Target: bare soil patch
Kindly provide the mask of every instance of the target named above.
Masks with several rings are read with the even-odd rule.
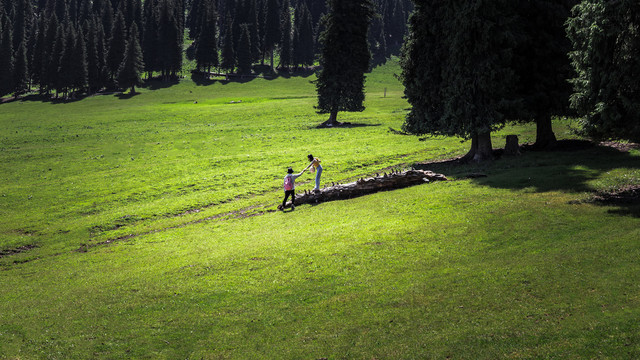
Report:
[[[0,258],[2,258],[8,256],[19,254],[30,250],[35,248],[38,246],[37,245],[32,245],[27,245],[15,248],[9,249],[0,250]]]

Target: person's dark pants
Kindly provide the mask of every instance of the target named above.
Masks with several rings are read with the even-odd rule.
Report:
[[[295,202],[295,190],[285,190],[285,197],[283,201],[282,206],[284,208],[289,197],[290,195],[292,198],[292,204],[296,203]]]

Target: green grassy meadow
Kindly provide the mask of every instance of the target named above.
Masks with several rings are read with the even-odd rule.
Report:
[[[640,150],[621,151],[602,146],[559,152],[529,153],[483,165],[433,166],[452,180],[279,212],[275,210],[282,197],[282,180],[288,166],[303,170],[308,152],[323,160],[323,183],[344,182],[385,170],[464,155],[470,143],[454,138],[420,138],[394,134],[389,128],[399,130],[408,106],[393,74],[400,71],[396,63],[377,68],[368,76],[366,110],[361,113],[340,113],[339,120],[353,123],[348,128],[315,129],[327,116],[315,114],[314,76],[253,80],[245,83],[195,82],[187,78],[169,87],[156,83],[134,95],[99,95],[72,102],[13,101],[0,105],[0,251],[31,247],[28,251],[0,257],[0,359],[500,359],[640,359],[640,208],[639,204],[601,205],[590,201],[595,191],[609,191],[640,183]],[[535,139],[535,125],[514,125],[494,134],[494,147],[503,147],[505,134],[519,134],[521,144]],[[562,139],[574,138],[570,119],[555,122],[556,135]],[[313,175],[305,174],[298,183],[298,192],[311,189]],[[485,173],[487,177],[468,179],[470,173]]]

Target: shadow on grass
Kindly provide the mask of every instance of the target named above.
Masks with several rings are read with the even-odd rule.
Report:
[[[352,128],[371,127],[375,127],[383,125],[381,124],[374,124],[360,123],[344,122],[340,124],[342,125],[336,126],[320,126],[320,124],[309,126],[308,129],[337,129]]]
[[[58,97],[57,98],[50,95],[36,94],[27,94],[29,95],[20,96],[17,98],[12,97],[3,99],[0,102],[0,104],[10,103],[17,102],[41,102],[55,104],[64,104],[73,103],[84,99],[92,95],[87,94],[77,95],[68,98]]]
[[[141,94],[138,92],[133,92],[135,93],[128,92],[130,93],[119,93],[114,96],[121,100],[127,100]]]
[[[414,167],[421,169],[426,169],[447,175],[449,177],[460,179],[468,178],[478,185],[496,188],[519,190],[527,189],[534,192],[544,192],[559,191],[569,193],[586,193],[603,194],[592,186],[591,182],[600,178],[602,174],[617,169],[624,168],[634,170],[640,169],[640,158],[629,153],[609,146],[598,145],[590,142],[569,140],[561,142],[557,150],[546,152],[527,151],[525,146],[521,155],[513,157],[505,156],[487,164],[461,164],[455,160],[426,164],[420,164]],[[631,196],[622,201],[588,201],[595,204],[620,207],[609,211],[611,213],[640,217],[640,196]]]
[[[179,79],[172,79],[167,81],[159,79],[155,79],[147,80],[146,80],[143,87],[150,90],[154,90],[165,89],[173,86],[179,84]]]

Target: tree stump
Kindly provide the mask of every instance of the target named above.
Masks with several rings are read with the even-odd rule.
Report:
[[[506,143],[504,151],[504,155],[511,156],[521,155],[520,154],[518,136],[516,135],[507,135],[506,139]]]

